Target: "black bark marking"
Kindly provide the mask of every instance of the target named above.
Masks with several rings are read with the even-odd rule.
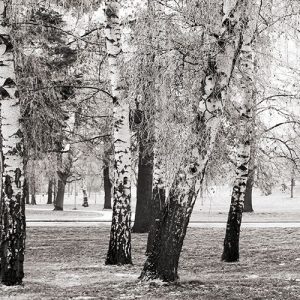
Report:
[[[2,40],[2,43],[0,44],[5,44],[6,48],[5,53],[3,54],[10,52],[12,52],[13,48],[13,46],[10,39],[10,36],[5,34],[0,34],[0,40]],[[2,25],[3,27],[3,24]]]
[[[198,170],[196,166],[192,166],[190,169],[190,172],[193,174],[195,174]]]
[[[105,10],[104,8],[104,11],[108,18],[118,18],[118,17],[115,10],[111,7],[108,6]]]
[[[2,99],[11,98],[9,94],[6,89],[5,89],[2,87],[0,87],[0,95]]]
[[[89,206],[88,201],[87,191],[84,189],[83,190],[83,202],[82,206],[84,207],[88,207]]]
[[[4,83],[3,86],[4,87],[10,87],[11,88],[16,86],[16,85],[15,81],[10,78],[7,78]]]
[[[17,187],[17,188],[21,188],[21,181],[20,179],[22,175],[21,169],[19,168],[18,167],[15,171],[15,183]]]
[[[243,165],[239,166],[238,169],[242,171],[246,171],[247,169],[247,167]]]
[[[13,194],[12,183],[11,177],[8,175],[5,176],[4,187],[5,193],[9,199],[12,199]]]

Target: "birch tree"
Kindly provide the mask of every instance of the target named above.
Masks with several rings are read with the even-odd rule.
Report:
[[[266,129],[258,128],[262,133],[254,132],[256,120],[259,116],[258,113],[262,111],[274,109],[274,105],[264,107],[266,108],[257,107],[256,96],[257,88],[255,84],[257,76],[257,70],[256,66],[257,60],[256,53],[262,52],[257,50],[257,46],[258,34],[272,26],[282,19],[277,30],[281,31],[286,19],[289,24],[293,24],[293,17],[299,9],[299,4],[295,2],[293,5],[289,2],[279,2],[280,17],[276,16],[276,20],[268,21],[263,15],[258,4],[252,6],[251,18],[245,19],[244,23],[245,31],[243,35],[243,45],[241,49],[241,53],[237,63],[237,70],[236,75],[239,86],[238,91],[240,99],[238,109],[240,116],[240,121],[238,125],[239,133],[240,137],[236,149],[238,160],[235,179],[231,199],[231,203],[228,216],[222,259],[227,262],[234,262],[239,260],[239,244],[240,228],[242,220],[242,215],[244,211],[245,197],[247,186],[253,181],[254,161],[257,151],[265,152],[261,144],[258,148],[257,143],[258,137],[263,137],[267,133],[278,127],[287,125],[292,123],[295,129],[298,124],[298,117],[294,118],[292,112],[287,113],[281,108],[280,113],[284,114],[284,120]],[[267,174],[262,180],[265,187],[269,187],[267,190],[267,194],[271,193],[271,188],[273,182],[269,185],[271,174]],[[272,14],[273,3],[266,1],[266,5],[265,12],[269,18]],[[258,20],[260,16],[263,20],[263,29],[259,29]],[[289,156],[293,157],[294,146],[287,151],[290,152]],[[272,162],[268,161],[268,168],[272,168]],[[278,120],[278,116],[273,116],[274,120]],[[287,137],[287,131],[282,134]],[[289,73],[286,69],[284,76]],[[281,140],[277,136],[275,140]],[[280,89],[280,93],[285,89]],[[289,82],[292,79],[288,77]],[[263,119],[260,115],[261,122]],[[274,33],[274,29],[270,31]],[[261,63],[265,64],[265,60]],[[272,86],[275,83],[271,82]],[[264,102],[261,99],[260,103]],[[253,114],[253,107],[255,109]]]
[[[1,63],[1,78],[0,82],[1,90],[2,152],[4,160],[4,166],[2,175],[3,181],[3,195],[1,198],[1,280],[4,285],[14,285],[21,284],[24,276],[23,265],[24,261],[25,239],[25,209],[24,198],[22,197],[24,176],[23,157],[23,136],[20,124],[21,113],[20,112],[20,102],[18,92],[16,86],[13,45],[11,34],[11,22],[9,13],[11,12],[11,1],[0,1],[0,15]]]
[[[175,281],[178,277],[177,271],[179,258],[191,213],[199,191],[198,186],[203,180],[208,162],[215,143],[216,134],[218,129],[222,105],[221,99],[226,100],[226,94],[231,75],[242,44],[241,34],[243,30],[243,18],[249,9],[248,4],[243,1],[238,0],[236,1],[223,1],[223,15],[220,32],[215,34],[216,42],[218,49],[216,56],[211,55],[209,58],[206,71],[202,83],[202,93],[197,112],[197,117],[194,124],[194,131],[196,135],[192,140],[192,142],[186,150],[187,154],[183,160],[171,187],[169,195],[159,220],[158,228],[151,251],[146,261],[140,278],[144,280],[157,278],[167,281]]]
[[[113,116],[114,120],[113,137],[114,159],[113,210],[109,247],[106,260],[106,264],[132,264],[131,253],[131,177],[131,162],[130,141],[129,118],[129,104],[125,101],[126,91],[122,79],[120,67],[120,63],[122,63],[121,30],[120,19],[119,15],[120,11],[120,1],[108,0],[105,4],[106,27],[105,31],[106,37],[106,46],[108,58],[109,71],[111,87],[111,91],[113,99]]]
[[[239,82],[240,86],[239,94],[241,98],[242,102],[239,108],[240,118],[240,139],[237,151],[238,160],[236,172],[236,177],[233,188],[231,199],[231,203],[228,218],[225,238],[224,243],[224,250],[221,259],[230,262],[239,260],[239,236],[243,210],[244,206],[244,200],[247,181],[249,173],[249,167],[251,144],[252,117],[254,85],[253,78],[254,54],[251,47],[252,34],[250,37],[244,38],[244,44],[241,50],[238,66],[241,73]]]

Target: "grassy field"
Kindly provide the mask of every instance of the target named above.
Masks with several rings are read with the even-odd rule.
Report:
[[[241,239],[241,259],[239,263],[226,264],[220,261],[224,229],[189,229],[181,258],[179,271],[180,279],[177,283],[165,284],[159,282],[139,283],[138,278],[145,258],[144,254],[146,239],[146,234],[133,234],[132,242],[134,266],[105,266],[104,261],[108,245],[109,226],[100,227],[60,227],[28,227],[26,265],[26,275],[23,286],[11,287],[0,286],[0,299],[79,299],[219,299],[300,299],[300,252],[299,248],[300,228],[285,228],[243,229]]]

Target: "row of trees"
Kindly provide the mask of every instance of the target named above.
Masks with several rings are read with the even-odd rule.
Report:
[[[276,75],[276,55],[272,48],[274,41],[270,36],[278,36],[278,25],[284,28],[296,21],[300,8],[295,1],[245,1],[241,0],[207,1],[146,1],[140,4],[116,0],[96,1],[28,1],[2,0],[0,4],[1,22],[0,30],[1,46],[1,110],[3,194],[1,200],[1,279],[4,284],[13,285],[22,283],[25,240],[25,198],[28,187],[28,161],[44,159],[59,181],[55,209],[62,210],[65,186],[78,163],[91,155],[103,162],[104,172],[109,173],[110,160],[113,166],[113,211],[109,247],[105,264],[131,264],[131,184],[135,172],[134,162],[138,159],[136,220],[133,228],[135,232],[149,232],[146,260],[140,278],[145,280],[158,278],[167,281],[177,280],[179,258],[194,204],[205,181],[220,178],[225,169],[229,175],[222,179],[233,183],[233,187],[222,258],[226,262],[238,261],[239,257],[239,237],[246,190],[252,189],[255,171],[261,187],[267,190],[269,174],[288,160],[297,168],[298,115],[290,109],[282,110],[282,99],[297,99],[297,76],[293,87],[286,89],[279,83],[285,79]],[[288,127],[293,129],[287,140],[285,131]],[[292,68],[284,65],[286,72],[297,73]],[[274,115],[275,124],[269,117],[271,111]],[[278,79],[270,80],[271,74]]]

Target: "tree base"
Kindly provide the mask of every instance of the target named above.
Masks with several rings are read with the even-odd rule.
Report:
[[[111,257],[108,257],[105,262],[105,265],[132,265],[133,263],[132,264],[132,259],[130,258],[125,259],[125,258],[119,260],[115,258]]]
[[[63,208],[61,207],[54,207],[53,211],[63,211]]]
[[[238,262],[239,260],[239,253],[235,251],[225,250],[224,251],[221,258],[222,261],[230,263]]]
[[[176,274],[172,272],[162,273],[158,270],[146,270],[144,269],[139,277],[139,280],[143,281],[160,280],[163,282],[175,282],[179,280],[179,277],[177,273]]]
[[[5,274],[1,274],[1,283],[7,286],[13,286],[20,285],[22,284],[22,280],[24,276],[24,273],[20,274],[17,275],[15,271],[14,271],[9,270],[9,271],[3,273]]]

